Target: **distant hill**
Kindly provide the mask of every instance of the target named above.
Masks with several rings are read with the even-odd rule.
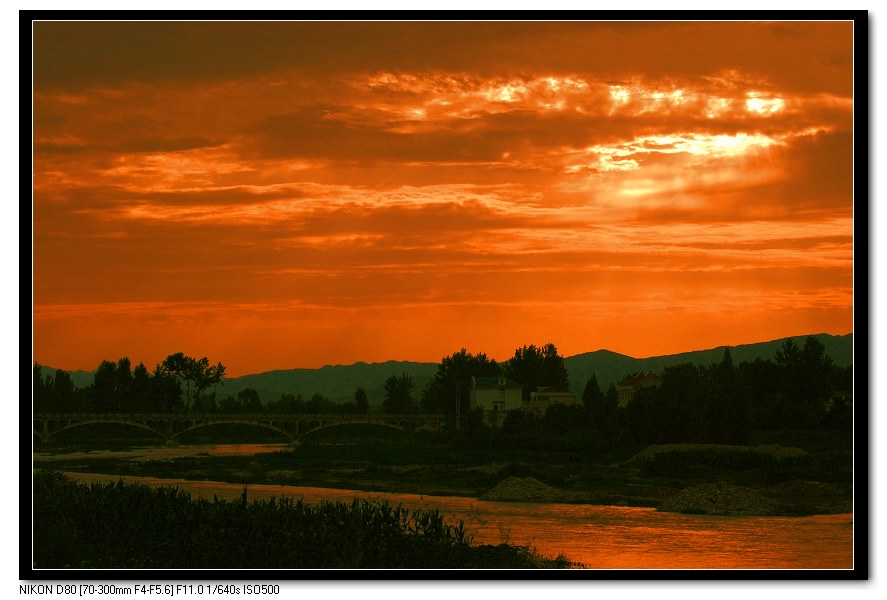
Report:
[[[437,364],[402,361],[389,361],[381,363],[370,363],[360,362],[350,365],[325,366],[318,369],[301,369],[279,370],[227,379],[216,391],[218,398],[236,394],[241,390],[248,387],[257,390],[263,403],[279,399],[281,393],[302,394],[306,401],[316,392],[334,401],[343,402],[352,401],[357,387],[364,387],[371,407],[383,405],[385,381],[391,376],[410,375],[415,385],[413,396],[418,400],[422,391],[437,371]]]
[[[568,371],[572,391],[578,395],[582,394],[587,381],[594,373],[603,391],[607,389],[611,383],[617,383],[631,373],[645,371],[658,372],[666,367],[686,363],[697,365],[706,365],[719,362],[723,357],[725,345],[716,348],[677,354],[639,359],[605,350],[586,353],[565,358],[565,365]],[[773,360],[778,350],[787,338],[746,345],[730,346],[731,356],[734,364],[753,361],[757,358],[764,360]],[[836,336],[825,334],[814,335],[823,345],[827,354],[831,357],[835,364],[843,367],[852,365],[853,353],[853,335]],[[802,347],[806,336],[793,336],[795,343]]]
[[[438,364],[403,361],[388,361],[381,363],[360,362],[350,365],[325,366],[317,369],[277,370],[227,379],[216,390],[217,398],[233,395],[248,387],[257,390],[263,403],[277,400],[282,393],[301,394],[306,400],[316,393],[337,402],[352,401],[356,388],[365,387],[371,407],[381,406],[384,395],[384,383],[387,378],[405,373],[412,376],[415,385],[414,396],[418,401],[422,391],[435,374]],[[686,363],[705,365],[718,362],[722,359],[725,346],[715,348],[672,355],[638,359],[606,350],[600,350],[564,358],[572,389],[576,395],[581,395],[588,379],[594,374],[603,390],[632,373],[642,371],[657,372],[668,366]],[[772,360],[786,338],[771,341],[730,347],[734,364],[756,359]],[[852,334],[841,336],[817,334],[827,353],[838,366],[852,365],[853,347]],[[82,371],[70,371],[75,387],[86,387],[94,381],[94,372]],[[43,367],[44,376],[53,374],[56,368]],[[795,343],[802,345],[806,336],[794,336]]]
[[[71,378],[75,388],[89,387],[94,381],[95,371],[74,370],[76,371],[66,371]],[[55,367],[50,367],[42,364],[42,371],[41,371],[43,378],[49,377],[53,377],[58,369]]]

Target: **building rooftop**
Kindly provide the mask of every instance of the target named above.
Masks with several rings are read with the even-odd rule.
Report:
[[[621,387],[632,387],[637,385],[650,378],[654,378],[661,381],[660,377],[654,373],[649,372],[645,372],[634,376],[627,379],[623,381],[618,385]]]
[[[573,394],[569,389],[561,387],[540,387],[537,389],[537,393],[554,394],[552,393]]]

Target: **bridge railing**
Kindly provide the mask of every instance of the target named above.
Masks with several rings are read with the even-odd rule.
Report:
[[[298,420],[315,419],[376,419],[383,420],[388,419],[409,420],[446,420],[445,415],[433,414],[345,413],[132,413],[117,412],[113,413],[37,413],[33,415],[34,420],[98,419],[109,420],[167,420],[171,419],[182,420],[257,420],[280,419]]]

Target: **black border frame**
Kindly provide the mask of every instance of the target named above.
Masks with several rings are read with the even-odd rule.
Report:
[[[869,457],[872,426],[869,389],[871,340],[869,336],[870,234],[875,234],[870,219],[870,67],[869,12],[864,10],[730,11],[705,10],[501,11],[476,14],[463,11],[336,11],[334,20],[325,11],[252,11],[230,10],[183,12],[173,11],[43,10],[19,10],[19,63],[20,124],[32,123],[33,52],[33,20],[293,20],[428,21],[593,20],[597,21],[688,20],[704,21],[743,20],[852,21],[854,25],[853,53],[854,133],[854,267],[853,345],[854,353],[854,568],[846,570],[579,570],[437,570],[433,569],[369,571],[317,570],[272,571],[252,570],[84,570],[34,569],[31,562],[32,434],[26,415],[33,414],[31,389],[33,342],[21,334],[21,370],[19,396],[19,574],[22,584],[59,581],[146,582],[270,582],[293,583],[302,582],[384,580],[441,581],[495,580],[595,581],[722,580],[745,581],[804,580],[867,580],[869,576],[870,525],[869,508],[871,469]],[[33,155],[30,128],[20,127],[19,155],[32,157],[21,163],[22,181],[32,181]],[[20,230],[30,232],[27,237],[33,277],[33,210],[21,210]],[[19,288],[30,301],[20,309],[20,323],[33,323],[32,286]],[[32,194],[22,186],[19,190],[20,207],[32,208]],[[25,250],[25,235],[19,245]]]

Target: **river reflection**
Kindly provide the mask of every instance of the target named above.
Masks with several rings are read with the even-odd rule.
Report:
[[[58,459],[106,458],[125,458],[141,460],[168,459],[196,456],[244,456],[275,452],[290,449],[289,445],[285,443],[244,443],[240,444],[192,444],[177,446],[153,446],[139,447],[117,450],[99,450],[64,452],[54,450],[34,453],[34,462]]]
[[[853,567],[852,540],[852,515],[822,515],[807,517],[720,517],[663,513],[651,508],[499,502],[482,501],[474,498],[396,494],[322,488],[251,484],[247,488],[250,498],[290,497],[310,502],[362,499],[383,500],[413,509],[438,509],[454,524],[461,518],[478,543],[533,545],[544,555],[553,557],[561,553],[591,569],[849,569]],[[243,485],[217,482],[74,473],[67,473],[72,479],[85,482],[122,480],[154,485],[176,486],[197,498],[239,498]]]

